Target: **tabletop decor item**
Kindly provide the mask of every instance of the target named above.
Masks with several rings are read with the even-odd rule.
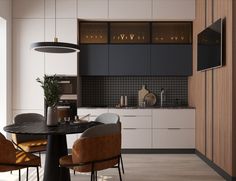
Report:
[[[142,88],[138,91],[138,105],[141,107],[146,107],[142,104],[144,103],[144,98],[149,92],[150,91],[146,89],[144,84],[143,86],[142,84]]]
[[[151,107],[149,106],[154,106],[155,105],[157,100],[156,99],[156,95],[153,93],[149,93],[145,95],[144,100],[146,102],[146,106]]]
[[[59,100],[59,89],[58,82],[56,78],[56,75],[52,76],[50,76],[44,75],[44,80],[37,78],[36,81],[40,83],[42,88],[43,88],[44,92],[44,98],[47,108],[47,125],[49,126],[53,126],[57,125],[58,121],[57,116],[57,108],[56,106]]]

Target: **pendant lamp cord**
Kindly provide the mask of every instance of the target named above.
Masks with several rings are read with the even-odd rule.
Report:
[[[56,17],[56,7],[57,5],[56,0],[55,1],[55,38],[57,37],[56,24],[56,20],[57,22]]]

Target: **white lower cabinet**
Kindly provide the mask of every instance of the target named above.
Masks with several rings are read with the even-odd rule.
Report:
[[[151,148],[151,142],[152,138],[151,129],[129,128],[123,128],[122,131],[122,148],[126,149],[130,149],[134,148],[138,149],[147,148]]]
[[[99,108],[78,108],[78,114],[80,117],[85,115],[90,114],[89,120],[92,121],[99,115],[107,112],[119,114],[122,127],[122,148],[125,149],[195,149],[195,109],[131,109]],[[68,147],[72,147],[72,143],[79,137],[73,137],[73,135],[69,135],[67,139],[68,141]]]
[[[122,128],[122,148],[125,149],[134,149],[151,148],[152,146],[152,140],[152,111],[149,109],[109,109],[109,112],[118,114],[120,117],[121,124]]]
[[[153,148],[168,149],[191,149],[195,148],[195,130],[193,129],[184,129],[170,128],[168,129],[153,129]]]
[[[153,132],[153,143],[152,141],[153,148],[168,149],[191,149],[195,148],[195,110],[193,109],[154,109],[153,112],[153,126],[152,124]]]
[[[194,118],[195,110],[193,109],[153,109],[153,128],[195,128],[195,116]]]
[[[122,132],[122,148],[151,148],[152,144],[151,139],[152,141],[152,130],[151,128],[152,124],[152,120],[151,115],[142,116],[134,115],[121,115],[120,120],[121,118]]]

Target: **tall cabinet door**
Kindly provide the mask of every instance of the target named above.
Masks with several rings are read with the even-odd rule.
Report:
[[[82,45],[80,46],[79,69],[79,73],[80,75],[95,76],[103,76],[108,75],[108,45]]]
[[[192,45],[188,45],[188,44],[184,45],[176,44],[178,45],[171,44],[162,45],[164,44],[160,45],[151,45],[151,75],[162,75],[169,76],[167,75],[183,76],[187,76],[192,75]]]
[[[12,73],[13,79],[13,88],[12,86],[13,94],[13,110],[29,110],[33,111],[38,110],[43,110],[44,102],[43,95],[43,91],[42,89],[36,80],[37,77],[43,77],[44,71],[44,54],[36,51],[31,51],[29,48],[32,42],[36,42],[43,41],[44,37],[44,24],[43,20],[39,19],[13,19],[13,41],[14,39],[13,48],[13,75]]]
[[[163,19],[171,21],[176,20],[194,20],[195,18],[195,0],[153,0],[153,4],[152,9],[153,19],[158,20],[163,20]]]
[[[116,20],[124,19],[144,20],[151,19],[152,17],[152,10],[151,12],[152,6],[152,0],[109,0],[109,19]]]
[[[58,54],[46,53],[45,56],[45,73],[49,75],[59,74],[77,76],[77,53]],[[58,19],[56,24],[57,28],[57,33],[60,42],[67,42],[77,44],[77,20],[75,19]],[[55,26],[54,28],[55,23],[53,19],[47,19],[45,23],[45,31],[47,32],[45,36],[46,41],[52,41],[54,36]]]
[[[133,45],[110,45],[109,48],[109,75],[149,75],[149,64],[150,66],[149,54],[150,50],[148,45],[137,45],[131,44]]]
[[[108,0],[78,0],[77,6],[78,8],[78,12],[77,17],[80,19],[108,19],[108,4],[109,6]]]

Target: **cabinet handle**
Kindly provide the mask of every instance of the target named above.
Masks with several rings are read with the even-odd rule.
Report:
[[[123,117],[138,117],[135,115],[123,115]]]
[[[62,80],[63,81],[58,81],[59,84],[70,84],[70,81]]]
[[[124,128],[122,129],[129,130],[136,130],[138,128]]]
[[[180,130],[182,128],[168,128],[168,130]]]

